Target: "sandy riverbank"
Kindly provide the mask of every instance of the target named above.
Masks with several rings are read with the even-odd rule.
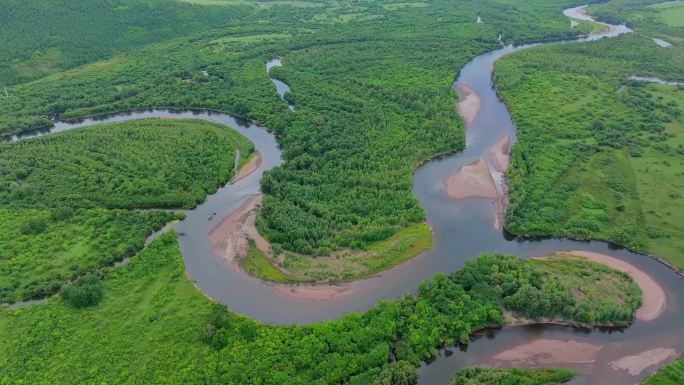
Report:
[[[268,243],[258,232],[255,227],[256,209],[261,206],[263,197],[262,194],[255,194],[250,197],[234,211],[223,219],[209,234],[209,239],[215,255],[224,259],[225,262],[230,264],[235,263],[238,259],[247,255],[248,247],[248,238],[254,239],[257,247],[264,253],[270,253],[270,247]]]
[[[446,182],[446,191],[448,196],[455,199],[463,199],[471,197],[497,198],[497,192],[495,184],[486,161],[482,157],[476,161],[459,169],[450,175]]]
[[[493,164],[497,171],[504,173],[508,167],[510,159],[510,138],[507,134],[499,140],[490,150],[490,158]]]
[[[635,355],[625,356],[617,360],[610,363],[611,367],[617,370],[622,370],[626,371],[633,376],[639,375],[642,371],[649,367],[663,363],[676,356],[677,354],[675,350],[670,348],[654,348]]]
[[[552,367],[557,366],[580,366],[593,365],[600,350],[601,346],[569,340],[546,339],[542,338],[529,343],[523,344],[499,353],[493,357],[498,366]]]
[[[468,128],[479,112],[481,107],[481,101],[478,95],[473,89],[466,85],[462,84],[458,86],[459,100],[457,107],[458,113],[462,116],[466,130]]]
[[[261,154],[257,151],[252,157],[249,162],[242,167],[240,169],[234,176],[231,180],[231,183],[234,183],[246,177],[260,167],[262,160]]]
[[[354,291],[351,287],[344,285],[337,285],[313,284],[311,285],[277,285],[275,290],[279,293],[287,296],[305,300],[325,300],[340,297],[354,293]]]
[[[644,321],[649,321],[657,318],[665,310],[666,304],[666,297],[665,293],[658,283],[653,280],[649,275],[630,264],[619,259],[602,254],[593,252],[581,251],[570,251],[571,254],[586,258],[591,261],[606,265],[614,269],[629,274],[642,291],[642,306],[637,310],[636,319]]]

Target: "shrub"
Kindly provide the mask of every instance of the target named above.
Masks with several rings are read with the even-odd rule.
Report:
[[[84,308],[97,305],[103,299],[103,289],[99,278],[95,276],[91,275],[78,280],[73,284],[64,289],[61,294],[61,298],[70,305],[75,308]]]

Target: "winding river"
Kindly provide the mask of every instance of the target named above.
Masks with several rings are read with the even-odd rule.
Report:
[[[514,142],[515,130],[510,115],[492,87],[491,70],[493,63],[502,56],[538,44],[506,46],[475,58],[462,69],[454,86],[467,85],[480,97],[481,108],[467,129],[467,148],[460,153],[430,161],[419,167],[413,178],[413,191],[426,212],[427,220],[434,230],[434,245],[431,250],[374,277],[338,286],[287,286],[262,282],[225,263],[215,256],[207,235],[226,216],[259,191],[259,180],[264,171],[282,163],[276,140],[268,131],[254,124],[224,114],[162,110],[136,112],[74,122],[57,122],[49,132],[57,132],[102,123],[154,117],[197,118],[223,123],[235,129],[252,141],[262,156],[261,166],[247,177],[221,188],[195,209],[186,211],[187,218],[176,225],[187,274],[205,294],[236,312],[270,323],[280,324],[305,323],[336,318],[349,311],[363,311],[382,299],[396,298],[416,289],[421,281],[437,273],[454,271],[481,252],[496,252],[532,257],[560,250],[580,250],[604,253],[628,262],[650,275],[660,284],[667,296],[667,306],[661,316],[651,321],[638,321],[623,331],[580,330],[566,327],[545,325],[508,327],[486,332],[465,348],[444,349],[432,363],[421,365],[419,384],[443,385],[455,371],[465,366],[482,364],[507,365],[492,358],[498,353],[517,346],[537,341],[572,341],[597,345],[599,349],[594,358],[563,366],[575,367],[587,374],[572,381],[577,384],[617,384],[632,385],[657,367],[651,366],[635,374],[615,367],[610,363],[625,356],[636,355],[653,348],[666,348],[680,356],[684,351],[684,295],[684,281],[677,274],[657,260],[600,242],[586,242],[563,239],[532,240],[508,237],[492,225],[496,207],[492,199],[472,198],[458,201],[447,197],[444,186],[446,180],[452,172],[482,157],[489,159],[490,149],[506,135]],[[610,26],[607,32],[572,40],[585,41],[614,36],[631,31],[623,26]],[[564,11],[566,15],[577,18],[586,18],[579,7]],[[281,97],[290,87],[274,81]],[[35,132],[12,138],[16,140],[46,133]],[[535,362],[509,362],[511,364],[536,365]],[[319,292],[318,299],[311,299],[310,292]],[[281,62],[270,61],[267,70]]]

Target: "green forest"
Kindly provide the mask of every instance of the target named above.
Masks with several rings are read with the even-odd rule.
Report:
[[[568,38],[598,29],[589,21],[572,28],[561,10],[580,3],[567,0],[430,0],[411,2],[384,0],[337,1],[171,0],[0,0],[0,138],[52,126],[53,122],[150,108],[203,109],[226,113],[268,128],[277,138],[285,163],[265,173],[260,183],[264,196],[256,221],[257,229],[284,258],[274,263],[250,243],[241,268],[255,276],[281,282],[343,281],[375,274],[430,248],[431,229],[412,190],[412,172],[425,160],[465,149],[464,127],[455,109],[458,96],[451,85],[462,67],[475,56],[505,45]],[[367,310],[308,325],[269,325],[236,313],[204,295],[187,275],[173,224],[232,177],[239,152],[238,168],[249,160],[255,148],[245,137],[221,124],[191,119],[149,119],[89,127],[0,145],[0,384],[415,385],[420,364],[436,358],[443,347],[465,348],[479,331],[518,321],[552,322],[578,328],[631,326],[643,294],[628,275],[562,252],[528,260],[501,254],[474,255],[459,271],[432,276],[401,298],[380,301]],[[518,52],[498,61],[494,69],[495,88],[510,109],[518,133],[507,176],[510,198],[504,225],[513,235],[600,239],[657,255],[684,269],[684,88],[629,80],[634,75],[684,81],[684,35],[679,4],[660,4],[653,0],[614,0],[587,8],[606,22],[626,22],[636,33],[589,43],[547,45]],[[557,385],[581,374],[565,369],[472,368],[457,371],[448,385]],[[681,358],[642,382],[647,385],[680,384],[684,377]],[[281,100],[269,76],[287,83],[292,90]],[[266,72],[265,62],[280,57],[283,65]],[[668,49],[657,45],[653,37],[672,43]]]
[[[522,51],[504,58],[495,64],[494,78],[497,89],[509,107],[517,128],[518,143],[513,147],[511,167],[507,174],[510,190],[510,203],[506,215],[506,227],[511,233],[522,235],[557,235],[585,239],[602,239],[661,256],[680,268],[684,268],[684,202],[680,192],[683,185],[678,182],[684,169],[684,94],[678,86],[653,85],[628,79],[633,75],[658,77],[669,80],[684,80],[684,48],[661,48],[651,40],[650,32],[637,33],[613,39],[581,44],[550,45]]]
[[[220,124],[199,120],[145,119],[122,123],[105,124],[11,143],[0,143],[0,206],[43,207],[67,206],[73,207],[142,208],[192,208],[204,200],[205,196],[227,182],[233,176],[236,156],[239,150],[242,165],[253,151],[253,145],[244,137]]]
[[[183,214],[170,211],[142,210],[148,208],[191,208],[233,176],[237,151],[241,154],[239,166],[247,162],[253,146],[246,138],[220,124],[196,120],[147,119],[130,122],[107,124],[12,143],[0,143],[0,274],[0,302],[5,303],[40,298],[56,293],[67,283],[132,256],[142,249],[147,236],[171,221],[182,218]]]
[[[121,55],[28,82],[7,87],[7,96],[0,100],[0,135],[50,125],[49,117],[71,118],[116,111],[154,107],[209,108],[253,119],[277,133],[286,162],[263,177],[264,205],[259,218],[259,229],[272,242],[290,251],[311,255],[346,247],[363,249],[372,242],[388,238],[401,227],[423,221],[424,212],[411,192],[411,173],[415,165],[437,154],[462,150],[465,138],[454,107],[456,96],[450,85],[461,67],[475,55],[497,47],[500,33],[506,42],[522,42],[542,38],[566,37],[582,32],[571,30],[561,11],[568,3],[560,0],[515,2],[465,1],[454,7],[451,1],[439,0],[414,6],[384,1],[306,3],[306,7],[275,3],[227,26],[127,51]],[[283,67],[273,69],[272,74],[290,85],[289,101],[297,106],[294,114],[277,95],[263,64],[274,56],[283,56]],[[475,23],[478,15],[488,22]],[[437,20],[442,27],[432,28]]]
[[[459,371],[450,381],[448,385],[486,385],[495,384],[518,385],[559,385],[572,379],[576,375],[572,371],[565,369],[537,369],[533,370],[513,369],[470,368]]]
[[[234,20],[238,20],[251,13],[251,7],[246,4],[218,7],[196,6],[170,0],[143,1],[139,0],[63,0],[58,3],[48,0],[3,0],[0,15],[0,85],[10,85],[28,81],[114,55],[133,48],[230,24]]]
[[[174,233],[167,233],[158,238],[125,265],[113,269],[92,282],[81,285],[81,298],[96,298],[95,303],[75,306],[70,297],[52,298],[43,304],[14,310],[0,309],[0,334],[4,338],[0,348],[0,383],[55,383],[236,384],[413,384],[417,376],[416,364],[435,355],[439,346],[468,343],[470,334],[483,327],[504,324],[503,308],[517,305],[521,292],[534,292],[537,300],[544,304],[533,316],[562,319],[575,323],[629,325],[640,302],[641,294],[629,277],[616,272],[607,272],[603,266],[569,257],[545,260],[521,260],[511,256],[482,255],[455,273],[438,275],[422,283],[417,293],[392,302],[383,301],[362,314],[350,313],[337,320],[303,326],[271,326],[237,315],[204,297],[184,274],[184,266]],[[597,289],[609,282],[622,288],[596,302],[578,291]],[[544,373],[550,382],[568,373]],[[539,374],[513,372],[513,376],[540,378]],[[591,309],[588,319],[579,309]]]

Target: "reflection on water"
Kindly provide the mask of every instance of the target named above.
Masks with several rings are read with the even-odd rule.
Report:
[[[536,45],[532,44],[519,47],[508,46],[477,57],[463,68],[456,84],[467,84],[480,95],[481,109],[467,132],[467,148],[460,153],[430,161],[419,168],[413,178],[413,191],[426,212],[427,219],[434,231],[434,248],[378,276],[344,285],[349,294],[323,300],[308,300],[286,295],[274,285],[260,281],[222,263],[213,253],[208,237],[209,231],[250,196],[259,191],[259,181],[263,172],[282,163],[281,155],[274,137],[264,129],[252,123],[223,114],[200,111],[195,112],[163,110],[140,111],[72,122],[57,122],[53,128],[14,137],[18,139],[102,123],[153,117],[198,118],[227,124],[251,140],[264,159],[255,172],[233,184],[221,188],[195,209],[186,211],[187,218],[176,225],[187,274],[205,294],[236,312],[267,322],[276,324],[305,323],[336,318],[350,311],[363,311],[382,299],[393,299],[415,290],[421,281],[437,273],[457,270],[468,260],[483,252],[496,252],[528,257],[564,250],[585,250],[608,254],[632,264],[653,277],[667,293],[668,307],[660,317],[650,322],[639,321],[624,331],[581,330],[556,326],[534,326],[505,328],[498,331],[487,331],[474,338],[470,346],[447,349],[430,364],[421,365],[419,384],[444,385],[456,370],[465,366],[496,363],[491,359],[495,354],[514,346],[541,338],[584,342],[602,345],[594,364],[582,369],[588,374],[576,380],[577,384],[634,384],[637,379],[611,367],[610,362],[625,355],[636,354],[653,347],[672,347],[680,354],[684,351],[684,300],[675,293],[684,293],[684,281],[670,269],[655,260],[603,242],[576,241],[564,239],[523,239],[514,237],[493,227],[494,206],[492,200],[479,198],[456,201],[448,199],[444,190],[444,182],[453,171],[485,154],[505,134],[515,141],[515,129],[505,105],[498,100],[491,84],[491,67],[495,60],[506,54]],[[600,35],[581,38],[574,41],[587,41],[629,32],[628,28],[619,25]],[[266,63],[267,70],[281,63],[277,58]],[[654,368],[649,368],[637,377],[643,377]]]
[[[270,78],[276,87],[278,93],[282,100],[285,100],[285,94],[291,91],[290,87],[285,83],[279,80],[274,78]],[[267,73],[270,73],[271,68],[276,67],[282,66],[281,58],[275,58],[266,62],[266,67]],[[295,110],[294,106],[288,103],[288,108],[291,112]]]

